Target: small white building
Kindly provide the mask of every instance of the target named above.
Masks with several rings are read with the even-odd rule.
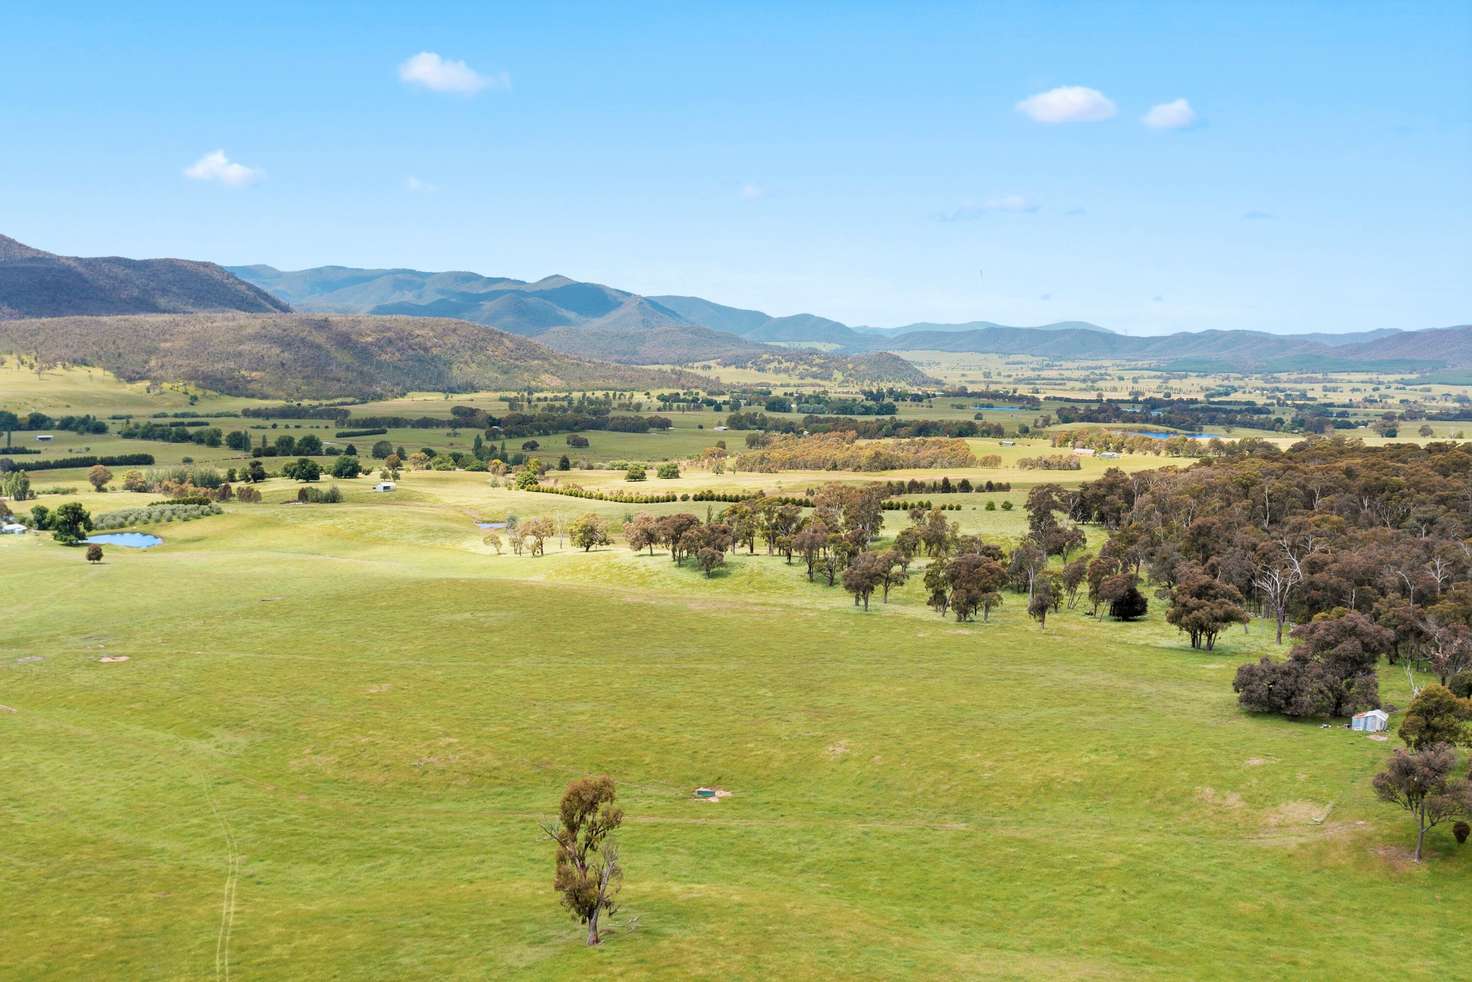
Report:
[[[388,481],[383,481],[374,485],[372,490],[376,492],[390,492],[396,489],[394,482]]]
[[[39,442],[51,442],[54,437],[50,434],[39,434],[34,438]]]
[[[1016,441],[1012,440],[1001,440],[999,445],[1006,447],[1014,446]]]
[[[1355,731],[1372,732],[1379,732],[1387,729],[1389,717],[1387,713],[1379,709],[1374,709],[1353,715],[1351,722],[1351,729]]]
[[[0,526],[0,534],[25,534],[28,530],[27,526],[17,523],[5,523]]]
[[[723,425],[718,425],[713,428],[713,432],[728,432],[728,427]]]
[[[1117,459],[1121,457],[1120,453],[1113,451],[1106,451],[1098,452],[1097,457],[1105,459]]]
[[[1073,454],[1077,456],[1094,456],[1096,452],[1093,448],[1075,447],[1072,451]]]

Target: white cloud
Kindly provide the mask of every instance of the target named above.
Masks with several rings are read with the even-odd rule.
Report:
[[[432,183],[411,175],[406,178],[405,182],[405,186],[408,191],[416,193],[431,193],[439,190],[438,186]]]
[[[231,187],[242,187],[256,182],[264,176],[264,172],[257,168],[251,168],[230,160],[222,149],[205,154],[182,172],[189,179],[204,181],[213,181]]]
[[[446,60],[436,52],[421,52],[405,60],[399,67],[399,77],[406,84],[419,86],[434,91],[470,95],[487,88],[510,89],[510,75],[504,71],[490,75],[481,74],[460,60]]]
[[[1198,116],[1184,97],[1173,101],[1155,105],[1141,118],[1141,122],[1148,127],[1158,129],[1177,129],[1189,127],[1197,121]]]
[[[1270,212],[1259,210],[1250,210],[1242,214],[1242,219],[1248,221],[1273,221],[1277,218],[1276,214]]]
[[[766,193],[765,187],[752,183],[744,183],[739,192],[741,197],[746,200],[756,200],[764,197]]]
[[[1041,206],[1025,196],[1017,194],[1009,194],[986,199],[981,206],[984,210],[995,211],[1025,212],[1030,213],[1038,211]]]
[[[1081,86],[1063,86],[1030,96],[1016,104],[1016,109],[1038,122],[1052,124],[1072,122],[1089,122],[1106,120],[1113,117],[1117,111],[1115,103],[1098,90]]]
[[[936,219],[943,222],[966,221],[978,219],[990,213],[1002,212],[1031,214],[1040,210],[1041,205],[1029,197],[1019,194],[1005,194],[984,199],[981,203],[965,205],[950,212],[937,215]]]

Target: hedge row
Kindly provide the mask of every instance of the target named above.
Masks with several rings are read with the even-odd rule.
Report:
[[[534,492],[556,494],[571,497],[631,504],[667,503],[681,500],[681,496],[672,493],[662,494],[635,494],[619,491],[609,493],[574,487],[564,487],[536,484],[525,489]]]
[[[779,505],[795,505],[801,507],[813,507],[812,499],[803,497],[779,496],[764,496],[757,493],[722,492],[706,490],[689,493],[637,494],[623,491],[603,492],[572,486],[566,487],[538,484],[525,489],[533,492],[556,494],[572,497],[632,504],[668,503],[682,501],[736,503],[762,497]]]
[[[967,477],[954,482],[948,476],[938,480],[924,481],[916,479],[905,481],[896,480],[883,482],[888,492],[892,494],[919,493],[942,494],[984,492],[1010,492],[1012,488],[1010,482],[994,482],[990,480],[973,484]]]
[[[889,511],[908,511],[914,509],[950,511],[957,511],[962,510],[961,504],[943,503],[937,506],[928,500],[920,501],[886,500],[881,503],[882,510]]]
[[[373,428],[338,430],[335,434],[335,438],[352,438],[383,435],[389,431],[385,428],[379,427]]]
[[[155,461],[153,454],[139,453],[110,456],[81,456],[33,461],[16,461],[9,458],[0,458],[0,472],[15,470],[31,471],[88,467],[98,464],[109,466],[153,465]]]

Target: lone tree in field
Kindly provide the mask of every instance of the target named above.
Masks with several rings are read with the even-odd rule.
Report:
[[[611,778],[605,775],[577,780],[569,784],[561,802],[558,825],[541,825],[543,830],[556,844],[554,889],[560,894],[562,904],[578,922],[588,924],[587,945],[600,944],[599,919],[605,913],[611,917],[617,910],[616,895],[623,880],[617,845],[611,834],[622,824],[623,810],[615,805],[615,786]]]
[[[1397,749],[1384,771],[1374,776],[1373,785],[1377,796],[1387,802],[1397,804],[1412,814],[1417,820],[1417,834],[1414,858],[1419,863],[1422,858],[1424,840],[1427,830],[1442,822],[1472,813],[1472,782],[1451,776],[1456,763],[1455,751],[1449,745],[1442,744],[1409,754]]]
[[[576,518],[568,525],[567,530],[574,545],[588,552],[595,546],[608,545],[611,541],[606,520],[597,514],[590,512]]]
[[[86,551],[86,560],[93,564],[101,562],[103,558],[103,548],[98,544],[94,543],[89,545]]]
[[[87,479],[97,492],[104,491],[108,483],[112,481],[114,476],[110,469],[100,463],[91,467],[87,474]]]

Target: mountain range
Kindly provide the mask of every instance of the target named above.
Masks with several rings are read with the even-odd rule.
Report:
[[[1382,370],[1416,371],[1472,366],[1472,326],[1416,331],[1385,329],[1354,333],[1320,332],[1287,335],[1248,330],[1184,332],[1148,337],[1125,335],[1089,322],[1068,321],[1021,328],[984,321],[948,324],[921,322],[894,327],[853,326],[814,314],[779,316],[684,295],[644,296],[559,275],[532,282],[465,272],[430,273],[408,269],[372,270],[331,266],[285,273],[268,266],[230,267],[241,278],[304,310],[454,316],[536,338],[556,349],[628,363],[736,362],[770,356],[771,345],[819,347],[835,358],[866,353],[934,351],[1036,356],[1053,359],[1104,359],[1146,362],[1185,371]]]
[[[86,258],[58,256],[0,236],[0,321],[44,317],[226,312],[283,314],[291,311],[396,318],[439,318],[497,328],[571,357],[632,365],[689,365],[742,366],[860,384],[932,384],[936,382],[902,357],[909,352],[961,352],[1035,356],[1054,360],[1111,359],[1196,371],[1363,370],[1427,371],[1472,368],[1472,326],[1418,331],[1321,332],[1286,335],[1244,330],[1187,332],[1151,337],[1126,335],[1080,320],[1022,328],[983,321],[950,324],[922,322],[893,327],[852,326],[811,313],[777,316],[685,295],[648,296],[558,275],[530,281],[471,273],[329,266],[288,272],[263,265],[229,267],[183,259]],[[302,327],[312,321],[282,321]]]

